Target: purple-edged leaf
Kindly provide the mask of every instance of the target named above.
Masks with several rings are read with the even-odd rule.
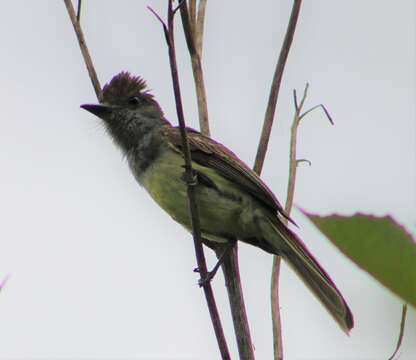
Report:
[[[303,212],[325,236],[347,256],[360,267],[368,272],[381,283],[414,307],[416,307],[416,243],[414,238],[399,224],[391,216],[379,217],[359,213],[352,216],[342,216],[338,215],[320,216],[303,211]]]

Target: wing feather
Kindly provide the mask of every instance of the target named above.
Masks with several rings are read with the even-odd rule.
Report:
[[[192,160],[203,166],[215,169],[223,176],[248,192],[262,203],[265,207],[269,208],[272,212],[280,214],[295,224],[289,217],[273,193],[255,172],[235,155],[234,153],[223,145],[219,143],[191,128],[187,128],[188,141],[190,146]],[[166,133],[172,145],[181,150],[182,148],[182,141],[179,128],[170,126],[166,128]]]

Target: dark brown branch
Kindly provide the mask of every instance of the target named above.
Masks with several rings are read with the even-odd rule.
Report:
[[[293,38],[302,2],[302,0],[294,0],[289,22],[276,67],[273,79],[264,121],[262,131],[261,137],[256,156],[254,169],[259,175],[263,167],[265,157],[272,127],[275,113],[280,86],[285,66]]]
[[[81,27],[77,20],[77,16],[73,7],[71,0],[64,0],[67,10],[75,31],[84,61],[86,65],[88,72],[90,78],[96,94],[98,100],[102,103],[102,97],[101,88],[94,66],[91,58],[85,40]]]
[[[245,304],[244,299],[238,262],[238,246],[236,244],[231,252],[222,265],[222,268],[225,280],[229,300],[233,323],[240,359],[245,360],[254,360],[255,358],[254,351]],[[216,251],[217,257],[219,257],[224,250]]]
[[[197,95],[199,116],[201,131],[204,135],[209,136],[209,128],[208,113],[201,60],[203,36],[203,27],[205,15],[206,1],[200,1],[198,11],[198,18],[196,18],[196,0],[190,0],[189,8],[185,5],[181,7],[181,15],[184,32],[191,59]],[[233,250],[229,255],[226,262],[223,263],[222,268],[227,288],[236,339],[240,356],[240,359],[251,360],[255,358],[254,353],[244,300],[238,263],[238,249],[236,245]],[[219,246],[215,248],[217,257],[220,257],[224,250],[224,246]]]
[[[228,294],[234,327],[240,359],[245,360],[253,360],[255,359],[253,346],[244,301],[239,269],[238,258],[238,246],[237,242],[233,247],[230,255],[226,257],[222,265],[224,276]],[[216,251],[217,257],[220,257],[223,252],[223,247],[219,247]]]
[[[174,38],[174,11],[172,5],[172,0],[168,0],[168,21],[166,26],[162,21],[168,47],[171,72],[175,97],[177,114],[182,138],[182,142],[185,162],[187,189],[195,250],[199,272],[202,280],[207,277],[207,267],[202,244],[199,219],[195,193],[195,188],[197,181],[193,171],[189,145],[187,138],[179,81],[176,58]],[[229,353],[212,289],[210,282],[203,282],[203,287],[211,318],[221,355],[223,359],[231,359]],[[160,17],[156,17],[161,21]]]
[[[407,304],[403,304],[402,311],[401,321],[400,326],[399,336],[395,351],[394,352],[389,359],[389,360],[393,360],[399,350],[403,339],[404,333],[405,324],[407,312]]]

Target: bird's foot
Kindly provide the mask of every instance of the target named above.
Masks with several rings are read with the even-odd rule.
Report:
[[[209,283],[210,283],[213,278],[214,278],[216,271],[210,271],[212,272],[208,272],[206,276],[204,278],[200,278],[198,281],[198,283],[199,287],[203,287]]]

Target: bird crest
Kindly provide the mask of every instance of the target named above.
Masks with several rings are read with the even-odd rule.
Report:
[[[105,85],[102,92],[103,102],[110,103],[119,103],[131,97],[140,95],[144,95],[151,96],[146,90],[147,86],[145,80],[138,76],[134,76],[127,72],[123,71],[113,77],[110,82]]]

